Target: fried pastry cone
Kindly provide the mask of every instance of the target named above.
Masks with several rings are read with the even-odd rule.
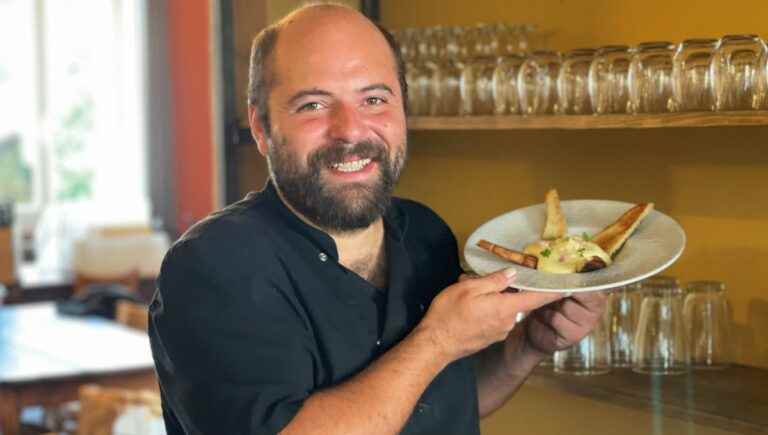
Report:
[[[567,226],[566,219],[562,211],[558,193],[556,189],[551,189],[545,194],[546,214],[546,222],[541,237],[544,240],[554,240],[566,236],[567,230]]]
[[[612,259],[615,256],[643,219],[653,210],[654,203],[641,203],[631,208],[621,216],[613,223],[608,226],[592,238],[592,241],[602,248]]]

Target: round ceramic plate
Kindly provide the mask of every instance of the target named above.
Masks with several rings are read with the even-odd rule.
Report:
[[[499,215],[477,228],[468,239],[464,252],[466,261],[477,274],[484,275],[504,268],[513,267],[518,271],[513,287],[523,290],[565,292],[594,291],[615,288],[635,282],[658,273],[673,264],[681,254],[685,246],[686,236],[680,225],[667,215],[654,210],[646,216],[615,257],[613,263],[605,268],[591,272],[581,273],[556,274],[538,271],[506,261],[476,246],[477,242],[482,239],[521,252],[527,244],[539,240],[546,218],[545,204],[538,204]],[[569,235],[581,235],[587,232],[591,237],[615,221],[634,204],[616,201],[600,200],[570,200],[560,202],[566,218]]]

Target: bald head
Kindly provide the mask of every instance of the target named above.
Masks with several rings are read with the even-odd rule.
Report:
[[[388,32],[371,21],[358,11],[344,5],[320,3],[307,5],[294,11],[259,33],[253,42],[250,63],[248,103],[255,108],[264,131],[269,134],[271,129],[269,110],[269,98],[272,90],[286,74],[296,74],[301,73],[291,66],[299,62],[321,65],[327,65],[337,61],[340,53],[353,51],[366,52],[376,55],[366,57],[365,61],[385,63],[395,71],[404,103],[407,90],[405,79],[405,69],[395,40]]]
[[[328,20],[335,23],[340,23],[345,21],[361,23],[370,28],[376,27],[370,20],[357,10],[342,4],[326,2],[327,3],[311,3],[294,10],[279,20],[275,25],[286,28],[300,24],[307,21],[312,22],[319,26],[321,21]]]

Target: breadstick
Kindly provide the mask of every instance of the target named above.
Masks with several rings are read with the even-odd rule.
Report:
[[[537,269],[538,257],[513,250],[494,244],[486,240],[481,240],[477,242],[477,246],[490,252],[508,261],[527,267],[534,269]]]

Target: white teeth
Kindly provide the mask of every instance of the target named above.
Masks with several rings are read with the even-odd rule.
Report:
[[[343,172],[353,172],[358,171],[362,169],[372,161],[369,157],[366,159],[358,160],[347,162],[336,163],[331,165],[334,169]]]

